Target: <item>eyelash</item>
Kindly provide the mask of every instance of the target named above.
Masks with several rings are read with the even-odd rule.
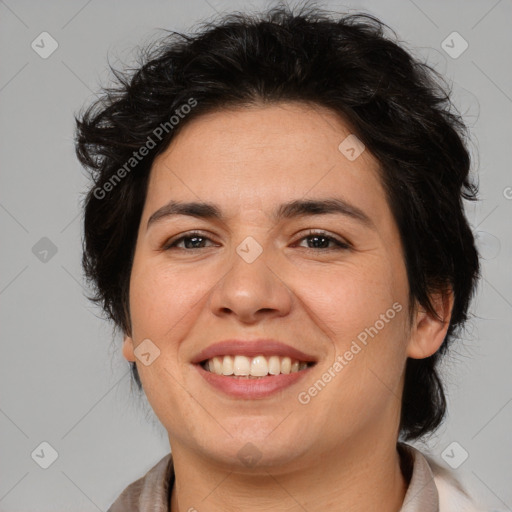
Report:
[[[308,238],[317,237],[324,238],[335,243],[338,246],[334,248],[316,248],[306,247],[306,249],[316,251],[347,250],[351,248],[350,244],[333,237],[323,231],[318,231],[312,230],[298,240],[301,241]],[[163,246],[163,250],[170,250],[176,248],[176,244],[188,239],[195,238],[200,238],[208,240],[212,240],[200,232],[192,231],[170,242],[168,242]],[[189,250],[195,250],[193,249],[183,247],[178,249]],[[205,247],[194,248],[196,249],[204,249]]]

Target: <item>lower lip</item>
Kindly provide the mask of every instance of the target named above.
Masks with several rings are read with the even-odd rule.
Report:
[[[235,377],[219,375],[206,370],[199,364],[194,364],[200,375],[210,384],[217,389],[233,397],[247,399],[252,399],[265,398],[285,389],[297,382],[307,374],[309,373],[313,366],[307,367],[306,369],[288,374],[282,374],[271,376],[256,378]]]

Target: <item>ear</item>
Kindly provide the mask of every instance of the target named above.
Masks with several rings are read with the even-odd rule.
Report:
[[[450,288],[445,291],[430,295],[430,299],[439,319],[420,307],[416,313],[414,318],[407,350],[408,357],[415,359],[421,359],[426,358],[434,354],[441,346],[445,338],[449,326],[454,300],[453,290]]]
[[[134,349],[133,345],[133,341],[131,337],[125,335],[123,343],[122,353],[126,360],[130,362],[135,362]]]

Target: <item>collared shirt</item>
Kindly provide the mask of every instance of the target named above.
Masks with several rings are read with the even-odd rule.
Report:
[[[457,482],[448,471],[437,465],[433,460],[429,460],[416,449],[409,445],[399,443],[399,450],[402,462],[402,470],[410,473],[410,479],[402,507],[399,512],[478,512],[475,506]],[[129,485],[106,512],[170,512],[170,496],[175,478],[171,453],[165,456],[142,477]]]

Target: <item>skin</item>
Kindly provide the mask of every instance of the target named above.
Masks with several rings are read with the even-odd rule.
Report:
[[[367,149],[355,161],[349,161],[337,148],[352,131],[334,112],[319,106],[291,102],[218,111],[187,122],[166,151],[155,160],[139,229],[130,284],[131,335],[124,338],[123,357],[136,362],[148,401],[168,432],[176,474],[171,503],[173,512],[261,510],[287,511],[364,510],[399,511],[408,485],[400,471],[396,446],[406,357],[421,358],[434,354],[444,339],[453,302],[451,295],[434,297],[441,321],[415,307],[412,324],[408,320],[408,285],[400,237],[380,182],[378,163]],[[315,356],[318,364],[301,381],[269,398],[250,400],[230,398],[206,383],[189,361],[201,350],[218,341],[233,338],[249,340],[261,337],[277,339]],[[295,199],[321,199],[339,197],[360,209],[371,219],[371,226],[337,213],[274,221],[270,214],[279,204]],[[365,329],[373,324],[396,302],[403,307],[307,405],[297,401],[298,393],[308,390]],[[199,219],[185,215],[163,218],[147,227],[149,217],[170,200],[216,203],[226,217],[223,221]],[[254,238],[264,251],[253,263],[247,263],[235,250],[248,235]],[[159,356],[147,367],[135,357],[134,348],[148,338],[161,350]],[[164,250],[164,246],[194,229],[202,232],[202,243]],[[320,241],[319,249],[309,237],[308,229],[323,230],[327,236],[350,242],[350,248],[337,248],[335,242]],[[250,441],[261,457],[256,465],[249,467],[236,455]]]

